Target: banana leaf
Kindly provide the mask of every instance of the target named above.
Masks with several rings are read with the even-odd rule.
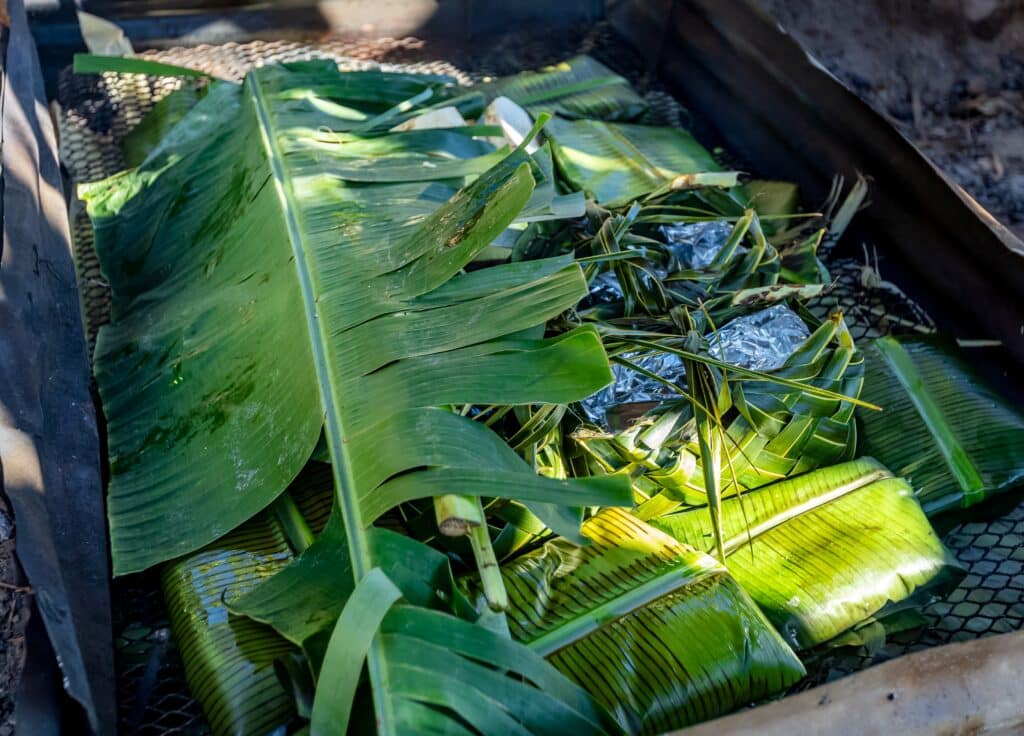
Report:
[[[96,372],[108,419],[111,466],[109,506],[114,567],[121,574],[187,552],[229,531],[279,495],[311,455],[324,425],[336,492],[335,514],[345,532],[350,593],[326,648],[312,713],[314,732],[343,733],[354,711],[355,684],[366,661],[377,731],[387,734],[461,728],[464,721],[483,732],[556,728],[599,734],[608,727],[593,701],[524,649],[479,626],[415,605],[406,594],[407,570],[390,562],[410,556],[393,538],[370,533],[372,523],[401,502],[443,494],[499,496],[547,506],[626,505],[629,485],[617,477],[562,480],[540,477],[488,428],[439,407],[455,404],[556,404],[579,400],[611,380],[598,333],[587,326],[539,340],[522,334],[573,306],[586,290],[581,270],[566,257],[459,272],[523,210],[534,190],[531,158],[519,147],[450,198],[451,184],[420,165],[420,180],[378,183],[352,180],[343,144],[325,144],[322,131],[352,132],[433,83],[386,73],[341,74],[325,65],[301,64],[257,69],[239,90],[207,94],[139,168],[88,191],[101,262],[115,292],[113,320],[99,335]],[[508,709],[468,709],[464,699],[508,704]],[[437,648],[464,642],[440,657]]]
[[[252,589],[284,567],[294,556],[287,537],[271,512],[264,512],[206,548],[167,565],[162,572],[162,587],[175,641],[181,652],[190,689],[203,708],[212,732],[218,736],[268,733],[294,719],[292,699],[279,682],[274,669],[275,662],[295,649],[290,643],[268,627],[253,620],[229,614],[224,601],[227,596],[238,595]],[[332,488],[330,468],[313,463],[304,471],[289,490],[312,528],[321,529],[331,508]]]
[[[880,415],[860,414],[862,448],[911,481],[925,512],[931,516],[980,503],[989,498],[1024,484],[1024,413],[977,376],[957,347],[931,338],[910,339],[887,337],[874,341],[867,349],[868,358],[864,396],[885,409]]]
[[[611,711],[625,731],[632,734],[660,733],[721,715],[741,705],[766,698],[790,686],[804,674],[803,666],[721,564],[643,523],[624,510],[606,509],[584,522],[583,533],[593,542],[583,549],[559,538],[501,568],[511,604],[506,615],[513,635],[591,693]]]
[[[681,129],[620,123],[608,123],[590,119],[572,121],[555,118],[547,125],[546,134],[553,143],[553,151],[560,170],[569,184],[608,208],[625,206],[638,199],[657,193],[703,185],[729,187],[737,183],[736,172],[724,172],[711,155],[686,131]]]
[[[889,604],[899,604],[921,589],[941,590],[958,582],[964,571],[937,537],[914,496],[912,487],[872,458],[863,458],[808,473],[725,500],[721,511],[727,567],[791,646],[800,651],[822,645],[871,617],[877,617]],[[651,520],[651,524],[682,542],[710,551],[714,543],[711,519],[707,508],[697,508]]]
[[[627,81],[590,56],[579,55],[538,72],[525,72],[482,85],[480,89],[490,98],[505,96],[535,113],[547,111],[571,118],[586,118],[604,120],[632,120],[643,114],[647,107],[646,103],[632,88]]]
[[[140,165],[162,139],[198,102],[206,94],[208,87],[185,83],[182,87],[172,92],[155,104],[136,126],[124,136],[122,147],[126,166],[130,168]]]
[[[745,208],[753,208],[760,216],[770,218],[774,216],[791,215],[798,210],[799,198],[797,185],[791,182],[772,180],[753,180],[740,185],[734,192],[736,197]]]

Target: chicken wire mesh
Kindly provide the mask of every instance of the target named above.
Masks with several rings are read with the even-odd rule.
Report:
[[[142,54],[144,58],[201,69],[223,78],[240,80],[248,70],[272,62],[317,59],[334,59],[342,69],[385,68],[448,74],[465,83],[545,66],[577,53],[588,53],[631,80],[648,102],[645,123],[688,127],[701,136],[703,122],[675,100],[634,53],[601,23],[578,35],[510,34],[478,54],[457,50],[444,61],[429,58],[432,50],[416,38],[386,39],[375,42],[256,42],[170,49]],[[798,689],[805,689],[891,658],[941,644],[1024,628],[1024,504],[996,519],[960,524],[943,538],[969,572],[960,585],[947,596],[932,602],[923,610],[925,625],[889,636],[881,647],[836,649],[816,659]],[[209,733],[200,709],[188,691],[181,660],[170,632],[156,574],[142,574],[119,579],[114,584],[114,616],[121,732],[148,735]],[[182,84],[180,79],[125,75],[75,75],[66,69],[58,85],[60,151],[74,192],[77,184],[101,179],[125,168],[120,142],[154,104]],[[819,317],[842,308],[854,339],[934,331],[935,325],[927,313],[880,273],[878,254],[864,246],[862,258],[826,258],[835,286],[808,305]],[[69,207],[87,338],[91,352],[99,327],[109,321],[110,295],[93,248],[91,227],[82,203],[73,195]],[[733,168],[744,168],[741,162],[722,160]]]

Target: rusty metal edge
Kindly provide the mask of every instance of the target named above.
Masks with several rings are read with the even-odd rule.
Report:
[[[881,246],[900,256],[925,287],[940,296],[936,308],[945,309],[952,331],[971,337],[990,337],[1002,340],[1018,363],[1024,358],[1024,244],[999,223],[876,112],[817,63],[771,19],[746,0],[621,0],[608,4],[612,27],[650,59],[652,70],[712,122],[728,147],[759,166],[758,174],[797,181],[806,197],[823,198],[834,173],[851,178],[863,173],[872,179],[872,205],[857,217]]]
[[[92,733],[114,734],[116,717],[107,542],[96,419],[89,388],[89,370],[54,130],[47,109],[36,50],[29,31],[22,0],[8,0],[10,23],[0,69],[3,79],[0,101],[0,142],[3,159],[0,210],[3,238],[0,248],[0,481],[15,510],[18,556],[34,592],[36,605],[60,665],[67,693],[84,708]]]

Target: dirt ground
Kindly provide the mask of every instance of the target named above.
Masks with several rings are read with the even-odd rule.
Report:
[[[29,614],[29,589],[25,587],[23,577],[14,555],[14,522],[7,500],[0,492],[0,736],[11,736],[14,732],[14,694],[19,683],[25,656],[25,643],[24,634]]]
[[[1024,238],[1024,0],[756,0],[820,62],[890,120],[983,205],[1019,236]]]

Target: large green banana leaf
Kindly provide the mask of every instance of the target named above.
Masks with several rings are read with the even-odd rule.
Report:
[[[409,555],[368,531],[375,519],[402,502],[446,493],[496,496],[564,506],[628,504],[628,485],[614,477],[563,481],[539,477],[526,463],[495,465],[485,459],[508,447],[485,426],[437,407],[453,404],[564,403],[580,399],[609,382],[610,373],[597,332],[585,327],[539,341],[522,334],[572,306],[586,291],[582,273],[568,258],[516,263],[456,275],[528,204],[534,188],[531,161],[521,148],[510,153],[446,202],[452,183],[483,168],[456,158],[388,167],[383,177],[346,156],[345,141],[327,133],[377,124],[359,104],[373,93],[369,76],[353,81],[321,64],[254,71],[241,89],[213,89],[138,169],[89,192],[99,251],[115,292],[114,316],[97,347],[97,376],[109,422],[111,452],[110,517],[115,570],[123,573],[187,551],[225,533],[274,499],[303,466],[324,424],[337,493],[336,513],[348,544],[348,578],[353,589],[327,647],[313,710],[313,731],[342,733],[348,723],[364,654],[372,685],[374,718],[381,733],[460,728],[460,717],[482,732],[558,728],[598,733],[607,726],[592,702],[521,647],[506,646],[494,632],[412,605],[404,569],[388,569],[389,562]],[[430,83],[379,75],[378,83],[415,94]],[[467,709],[465,697],[505,704],[503,709]],[[437,656],[436,648],[460,641],[466,646]]]
[[[917,502],[910,485],[870,457],[824,468],[725,500],[721,507],[724,547],[730,572],[752,597],[790,645],[801,651],[825,643],[883,610],[887,604],[902,602],[918,590],[930,586],[938,588],[956,582],[963,573],[954,557],[943,547]],[[710,515],[705,507],[653,519],[651,524],[687,544],[710,550],[714,546]]]
[[[859,417],[862,427],[862,449],[911,481],[925,512],[931,515],[976,504],[996,494],[1024,484],[1024,413],[982,381],[955,347],[930,338],[902,339],[887,337],[874,341],[866,350],[868,357],[864,396],[885,409],[881,414],[862,413]]]
[[[502,575],[509,593],[508,623],[512,634],[590,692],[611,711],[628,733],[659,733],[712,718],[785,689],[804,674],[803,667],[738,584],[720,564],[635,518],[624,510],[607,509],[584,522],[583,533],[593,541],[584,549],[559,539],[502,567]]]
[[[588,55],[580,55],[538,72],[526,72],[482,85],[481,90],[490,97],[505,96],[534,112],[548,111],[565,116],[607,120],[631,120],[644,113],[647,105],[623,77],[616,74]]]
[[[546,342],[485,342],[542,322],[575,303],[585,288],[577,267],[565,259],[500,267],[467,274],[437,289],[490,238],[496,219],[512,219],[530,197],[533,182],[525,153],[504,164],[502,184],[487,192],[484,185],[447,210],[446,218],[420,223],[455,191],[435,176],[443,163],[492,159],[490,153],[463,160],[450,154],[432,168],[419,159],[423,134],[442,139],[448,131],[414,131],[393,136],[414,143],[403,161],[408,182],[371,185],[346,181],[355,160],[349,151],[374,143],[336,143],[323,132],[348,121],[322,100],[313,105],[310,90],[349,90],[332,68],[303,66],[264,72],[264,87],[216,86],[138,169],[95,186],[86,192],[104,270],[114,288],[113,323],[100,332],[95,369],[107,417],[111,460],[109,507],[115,572],[132,571],[191,550],[222,535],[268,504],[294,478],[317,442],[324,415],[317,385],[313,345],[328,308],[337,304],[331,331],[351,327],[352,370],[366,376],[367,388],[386,385],[389,375],[403,374],[410,388],[440,372],[448,378],[414,400],[428,406],[468,371],[467,391],[482,391],[479,371],[492,367],[508,371],[504,390],[514,402],[546,394],[583,396],[609,379],[596,337],[584,331]],[[420,257],[436,246],[439,224],[453,227],[456,209],[482,231],[477,238],[457,231],[441,256]],[[578,360],[581,371],[539,382],[523,370]],[[261,89],[280,87],[281,140],[270,139],[271,118]],[[378,396],[362,390],[361,416],[402,404],[400,393]],[[324,259],[305,274],[294,249],[323,249]],[[452,135],[473,155],[483,146],[456,128]],[[355,269],[370,282],[352,290],[343,278]],[[333,302],[312,292],[327,286],[338,290]],[[412,481],[403,478],[391,487],[412,494]],[[292,168],[286,181],[275,181],[286,160]],[[417,356],[414,364],[393,364],[401,355]],[[395,291],[401,279],[408,279],[407,295]],[[393,341],[377,339],[400,328]],[[341,253],[354,259],[342,268]]]
[[[289,542],[272,513],[264,512],[206,548],[167,565],[162,572],[162,586],[175,642],[180,650],[191,691],[202,706],[215,736],[266,734],[294,719],[292,699],[275,676],[274,663],[295,648],[273,630],[248,618],[228,614],[224,598],[251,590],[283,568],[294,556]],[[289,491],[315,531],[323,527],[330,510],[333,492],[330,468],[314,463],[302,472]]]
[[[681,129],[620,123],[608,123],[589,119],[571,121],[554,118],[546,129],[547,136],[553,141],[556,160],[567,181],[576,189],[581,189],[602,205],[611,208],[627,205],[635,200],[669,187],[685,188],[703,183],[727,187],[737,184],[735,173],[724,172],[709,152],[686,131]]]

